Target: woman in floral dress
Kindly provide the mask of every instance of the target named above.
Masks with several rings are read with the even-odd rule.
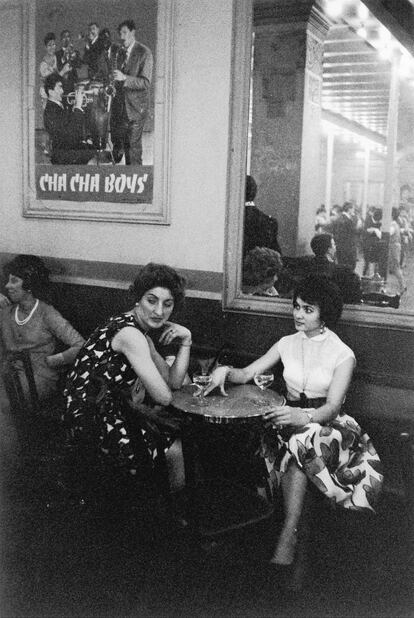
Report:
[[[310,481],[331,501],[347,509],[372,511],[380,490],[383,478],[380,460],[369,437],[353,418],[342,412],[341,408],[350,385],[355,363],[354,353],[332,330],[341,314],[343,304],[338,288],[326,278],[312,275],[299,284],[293,295],[293,314],[296,333],[282,338],[262,357],[243,369],[220,367],[214,371],[213,380],[206,393],[219,386],[224,395],[224,382],[245,383],[253,379],[254,375],[267,371],[281,360],[284,367],[283,374],[287,389],[287,404],[264,413],[266,429],[263,439],[264,454],[274,476],[280,477],[284,501],[285,519],[270,563],[277,565],[290,565],[294,562],[297,540],[297,531],[307,487]]]
[[[89,432],[98,437],[101,452],[116,466],[132,475],[136,475],[142,461],[142,454],[137,446],[142,438],[152,460],[156,455],[156,442],[151,427],[159,426],[158,421],[162,421],[165,430],[161,432],[165,449],[170,449],[177,437],[171,429],[164,407],[171,403],[173,389],[180,388],[185,378],[190,356],[191,332],[186,328],[169,320],[174,308],[179,307],[184,298],[184,280],[176,271],[164,265],[150,263],[140,270],[130,290],[135,303],[129,311],[114,317],[93,332],[77,356],[73,369],[69,374],[65,391],[67,406],[64,418],[73,435],[80,437]],[[168,345],[173,342],[178,342],[179,348],[173,364],[170,368],[154,347],[148,332],[163,330],[159,340],[161,344]],[[181,482],[174,478],[171,482]],[[139,423],[140,418],[146,422]]]

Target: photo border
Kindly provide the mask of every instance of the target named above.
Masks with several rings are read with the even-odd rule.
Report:
[[[22,156],[23,166],[23,217],[77,220],[112,221],[116,222],[157,224],[166,225],[170,224],[170,179],[171,117],[173,60],[172,49],[175,0],[158,0],[156,61],[155,65],[154,138],[154,178],[152,203],[102,202],[58,200],[40,200],[36,194],[35,134],[36,58],[35,54],[36,20],[36,0],[24,5],[22,34],[23,62],[22,82],[23,116]],[[123,4],[118,0],[121,11]]]

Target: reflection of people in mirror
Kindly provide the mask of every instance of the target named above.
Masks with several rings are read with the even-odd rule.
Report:
[[[117,84],[117,92],[112,105],[111,128],[111,135],[114,149],[113,153],[115,161],[119,163],[125,153],[125,165],[142,165],[142,135],[149,108],[149,92],[151,83],[153,66],[153,57],[150,49],[136,40],[136,27],[134,21],[126,20],[119,25],[118,30],[122,43],[124,53],[120,67],[114,70],[114,78]]]
[[[407,286],[400,263],[401,259],[401,247],[402,249],[401,237],[400,214],[398,209],[394,207],[392,210],[392,220],[390,228],[389,253],[389,260],[388,264],[389,272],[395,276],[399,285],[399,291],[401,295],[407,290]]]
[[[256,182],[252,176],[247,175],[246,179],[245,194],[244,240],[243,241],[243,254],[244,256],[252,249],[256,247],[267,247],[281,254],[278,238],[278,221],[273,217],[267,215],[257,208],[254,202],[257,191],[257,186]]]
[[[401,249],[400,266],[402,267],[406,266],[406,261],[410,246],[412,243],[414,232],[413,226],[414,222],[414,207],[413,200],[411,196],[411,189],[410,185],[406,184],[401,186],[400,193],[399,216],[399,223],[401,230]]]
[[[380,259],[381,242],[382,234],[381,230],[382,222],[382,209],[373,207],[368,211],[364,224],[363,241],[364,267],[362,275],[372,275],[378,272],[378,266]]]
[[[355,220],[355,210],[354,205],[350,202],[345,202],[342,208],[342,214],[330,224],[332,229],[328,229],[325,231],[332,231],[337,247],[337,260],[339,264],[351,268],[351,270],[355,270],[357,258],[357,223]]]
[[[324,230],[325,226],[327,226],[330,222],[326,208],[324,204],[323,204],[317,209],[316,213],[315,222],[315,232],[318,233],[322,233]]]
[[[75,93],[75,99],[73,109],[64,107],[62,102],[63,94],[62,78],[57,74],[53,74],[46,77],[44,86],[47,97],[47,103],[44,112],[44,125],[49,135],[51,150],[51,164],[84,164],[89,162],[94,158],[95,152],[89,145],[83,142],[84,116],[82,108],[83,94],[79,88]]]
[[[336,263],[336,248],[335,241],[332,235],[327,233],[314,235],[310,243],[314,256],[309,265],[311,273],[321,276],[325,276],[332,280],[338,287],[341,293],[344,303],[353,304],[363,303],[378,306],[385,306],[398,309],[400,301],[400,295],[389,296],[385,292],[363,292],[359,275],[346,266],[341,266]]]
[[[45,79],[52,74],[57,74],[63,79],[66,74],[70,71],[70,65],[66,62],[60,68],[58,65],[56,51],[56,38],[54,32],[48,32],[44,38],[44,42],[46,53],[40,64],[39,71],[41,80],[40,95],[42,99],[43,108],[45,108],[47,101],[47,95],[44,86]]]
[[[266,247],[254,247],[246,256],[243,263],[243,293],[256,296],[278,297],[278,293],[275,284],[279,275],[283,268],[283,264],[279,253]]]
[[[314,236],[311,241],[310,245],[315,257],[310,261],[310,270],[315,274],[325,276],[333,280],[340,290],[344,303],[360,303],[362,293],[359,276],[346,266],[341,266],[337,264],[336,255],[336,246],[335,241],[332,235],[328,233],[322,233]]]

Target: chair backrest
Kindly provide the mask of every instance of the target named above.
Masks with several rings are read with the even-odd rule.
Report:
[[[27,407],[28,402],[32,414],[38,413],[40,409],[40,403],[29,352],[25,350],[21,351],[11,352],[7,353],[4,371],[5,386],[12,408],[20,410]],[[20,370],[22,366],[28,384],[29,392],[29,401],[26,399],[21,381],[21,377]]]

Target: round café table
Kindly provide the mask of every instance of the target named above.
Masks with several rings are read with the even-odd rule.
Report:
[[[179,411],[210,423],[224,424],[249,422],[260,419],[271,406],[283,405],[285,401],[284,397],[269,389],[262,391],[256,386],[251,384],[243,385],[230,385],[225,388],[228,396],[224,397],[217,389],[205,397],[205,405],[200,405],[200,399],[193,394],[198,391],[194,385],[188,385],[173,393],[172,406]]]
[[[273,512],[272,497],[266,481],[267,500],[250,489],[222,477],[203,479],[197,478],[196,471],[199,467],[197,442],[206,440],[202,428],[205,423],[229,425],[229,430],[244,422],[261,426],[263,414],[273,405],[283,405],[285,399],[272,390],[261,391],[256,385],[226,385],[227,398],[217,390],[205,397],[206,405],[200,405],[198,397],[193,397],[197,387],[191,385],[185,386],[173,394],[172,406],[190,421],[183,426],[182,441],[186,479],[186,486],[189,498],[189,511],[190,519],[201,536],[211,537],[224,532],[256,523],[270,517]],[[263,478],[268,477],[263,459]]]

